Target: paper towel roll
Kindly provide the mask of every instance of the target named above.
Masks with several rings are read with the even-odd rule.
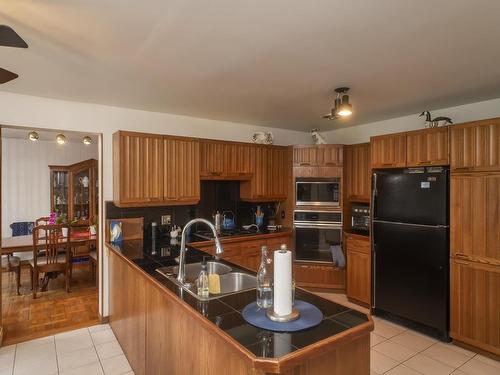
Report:
[[[291,251],[274,251],[274,294],[273,307],[275,315],[284,316],[291,314],[292,310],[292,255]]]

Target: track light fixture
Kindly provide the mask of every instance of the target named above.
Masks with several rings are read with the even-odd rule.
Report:
[[[30,133],[29,131],[28,138],[29,140],[35,142],[39,140],[39,134],[35,131],[31,131]]]
[[[57,143],[61,145],[62,145],[66,143],[66,136],[65,138],[64,134],[60,133],[58,135],[57,133],[56,139]]]
[[[340,117],[347,117],[353,114],[352,106],[349,102],[349,97],[347,93],[350,89],[346,87],[335,88],[336,96],[334,103],[334,107],[330,110],[332,111],[322,117],[326,119],[332,120],[336,119]]]

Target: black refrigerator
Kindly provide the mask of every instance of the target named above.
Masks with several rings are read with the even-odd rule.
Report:
[[[449,342],[449,169],[440,167],[375,170],[372,176],[372,239],[373,278],[372,309],[374,314],[388,318]]]

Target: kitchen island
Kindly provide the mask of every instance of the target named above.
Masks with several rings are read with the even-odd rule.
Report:
[[[244,291],[205,302],[201,302],[155,270],[159,267],[176,265],[175,259],[179,254],[179,247],[155,242],[154,247],[144,240],[125,240],[120,245],[106,244],[109,250],[110,294],[110,324],[136,374],[354,374],[369,374],[370,332],[373,328],[373,321],[366,315],[297,288],[296,298],[312,303],[320,309],[324,316],[323,321],[314,328],[292,333],[276,333],[257,328],[249,324],[243,319],[241,312],[244,307],[255,300],[255,290]],[[187,263],[199,262],[206,253],[190,247],[186,254]]]

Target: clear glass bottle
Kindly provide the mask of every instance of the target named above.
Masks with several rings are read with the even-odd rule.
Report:
[[[209,296],[209,279],[207,266],[206,261],[204,257],[202,264],[201,270],[197,280],[197,293],[200,297],[204,298],[208,298]]]
[[[272,288],[273,280],[269,263],[267,247],[262,245],[261,252],[261,263],[257,275],[257,303],[258,307],[263,308],[268,308],[272,306],[273,302],[273,290]]]

